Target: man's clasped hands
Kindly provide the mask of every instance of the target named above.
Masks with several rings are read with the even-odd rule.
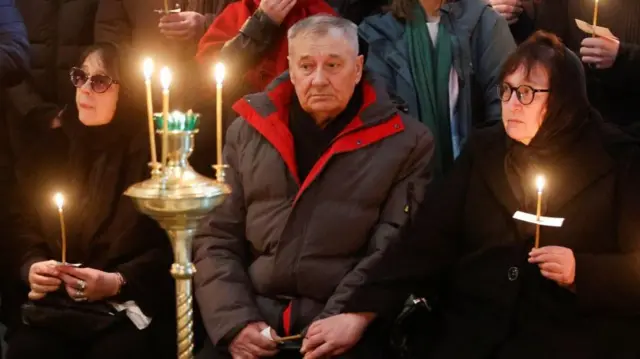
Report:
[[[302,345],[301,352],[305,359],[316,359],[332,357],[344,353],[350,349],[359,341],[370,322],[374,319],[375,315],[371,313],[345,313],[318,320],[311,324],[306,332]],[[273,356],[278,353],[277,344],[279,338],[275,332],[271,329],[272,340],[261,334],[264,329],[269,327],[265,322],[256,322],[248,325],[236,336],[228,347],[233,359],[255,359]]]

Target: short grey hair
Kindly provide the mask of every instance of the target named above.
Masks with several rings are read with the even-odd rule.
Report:
[[[340,37],[348,41],[357,54],[359,51],[358,32],[358,28],[356,24],[347,19],[327,14],[319,14],[304,19],[296,23],[288,30],[287,37],[290,44],[298,35],[310,35],[316,37],[325,36],[333,32],[337,32]]]

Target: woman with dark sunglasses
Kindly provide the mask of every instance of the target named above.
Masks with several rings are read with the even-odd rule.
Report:
[[[11,359],[60,358],[110,359],[114,358],[175,357],[174,340],[174,297],[169,269],[172,259],[169,241],[154,221],[138,213],[131,200],[122,194],[129,186],[148,177],[149,151],[144,113],[130,103],[120,66],[120,60],[115,48],[109,45],[99,45],[89,49],[83,57],[81,66],[70,71],[71,82],[76,88],[76,104],[67,106],[62,117],[60,128],[54,129],[34,140],[30,151],[18,159],[21,172],[27,174],[20,182],[23,197],[19,207],[21,220],[17,236],[20,279],[28,286],[28,301],[21,307],[23,324],[10,339],[7,357]],[[67,243],[66,260],[79,266],[61,264],[60,227],[57,209],[51,198],[57,192],[63,193]]]
[[[588,101],[584,71],[579,59],[553,35],[538,33],[526,41],[507,59],[499,77],[503,124],[479,131],[471,140],[445,181],[431,187],[405,236],[388,249],[361,289],[342,310],[346,312],[378,312],[378,316],[394,312],[392,302],[379,302],[378,289],[397,290],[399,304],[412,289],[431,301],[431,321],[425,323],[425,331],[415,333],[425,352],[414,358],[517,359],[539,358],[564,359],[636,358],[639,352],[640,318],[640,146],[605,123]],[[535,223],[538,192],[536,180],[540,174],[547,179],[541,197],[541,216],[565,219],[560,227],[540,226],[539,246],[535,249],[536,225],[512,218],[517,210],[528,213]]]

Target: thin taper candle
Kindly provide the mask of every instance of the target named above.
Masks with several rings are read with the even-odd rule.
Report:
[[[144,62],[144,71],[146,91],[147,109],[148,118],[149,136],[150,145],[151,161],[154,168],[157,164],[157,158],[155,138],[155,128],[153,118],[153,102],[152,98],[151,77],[153,73],[153,62],[150,58],[146,58]]]
[[[163,90],[163,126],[162,149],[162,159],[163,169],[165,168],[168,160],[168,136],[169,110],[169,89],[171,82],[171,72],[167,67],[163,67],[161,71],[161,79]]]
[[[215,65],[214,73],[216,82],[216,121],[217,143],[217,164],[222,167],[223,163],[222,151],[223,145],[223,140],[222,131],[223,133],[222,118],[223,111],[222,108],[222,101],[223,83],[225,75],[225,67],[221,62]]]
[[[66,254],[67,250],[66,231],[63,212],[64,198],[61,193],[56,193],[54,196],[54,201],[58,209],[59,217],[61,232],[61,262],[66,265],[67,262]]]
[[[596,31],[598,15],[599,0],[595,0],[594,12],[593,19],[593,24],[592,37],[595,37],[596,35]]]
[[[536,222],[535,244],[535,248],[539,248],[540,238],[540,222],[541,214],[542,194],[545,184],[545,178],[542,176],[538,176],[536,180],[537,194],[537,199]]]

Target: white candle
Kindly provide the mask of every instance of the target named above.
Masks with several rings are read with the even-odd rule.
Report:
[[[594,12],[593,19],[593,31],[592,36],[595,37],[596,35],[596,31],[598,15],[599,0],[595,0]]]
[[[536,225],[535,244],[535,248],[539,248],[540,230],[540,225],[541,209],[542,195],[545,184],[545,180],[544,176],[538,175],[536,179],[537,195]]]
[[[221,63],[216,63],[214,70],[214,75],[216,83],[216,120],[217,142],[217,164],[221,166],[223,165],[222,155],[223,141],[222,130],[223,132],[222,119],[222,95],[223,83],[225,75],[225,66]]]
[[[56,193],[54,196],[54,201],[58,209],[60,225],[61,229],[61,255],[62,263],[65,264],[67,263],[66,256],[67,245],[66,240],[66,231],[63,212],[64,198],[61,193]]]
[[[153,118],[153,101],[152,96],[151,77],[153,73],[154,66],[153,62],[151,58],[146,58],[144,61],[143,68],[145,80],[146,93],[147,109],[148,119],[149,135],[151,158],[152,165],[157,165],[157,159],[155,139],[155,128]]]
[[[168,134],[169,110],[169,89],[172,79],[170,70],[166,67],[162,68],[160,75],[161,77],[161,82],[163,90],[162,92],[163,96],[163,129],[162,158],[163,168],[166,164],[168,159]]]

